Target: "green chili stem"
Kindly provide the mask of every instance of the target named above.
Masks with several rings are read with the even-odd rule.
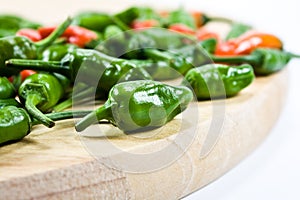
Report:
[[[66,76],[69,77],[70,75],[70,64],[69,62],[51,61],[36,60],[16,59],[10,59],[5,62],[6,66],[8,67],[20,69],[20,68],[29,69],[40,71],[56,72]]]
[[[208,21],[214,21],[227,23],[232,24],[233,22],[233,20],[227,18],[221,17],[207,17]]]
[[[64,33],[64,32],[69,26],[72,22],[72,20],[69,16],[65,21],[54,30],[49,36],[42,40],[35,43],[35,44],[38,48],[38,51],[42,51],[49,46],[60,36]]]
[[[93,124],[103,119],[106,119],[111,118],[111,108],[104,105],[102,106],[96,110],[92,112],[87,115],[75,125],[75,127],[76,131],[80,132],[84,130],[92,124]]]
[[[130,27],[129,27],[124,23],[117,17],[113,16],[111,16],[112,21],[119,27],[124,31],[130,30]]]
[[[244,56],[211,56],[211,58],[214,62],[221,63],[227,63],[234,64],[247,63],[252,65],[256,65],[260,62],[261,62],[259,57],[254,55],[248,55]]]
[[[52,120],[57,121],[66,119],[79,118],[83,117],[87,115],[93,111],[62,111],[64,112],[50,113],[44,115],[46,116]],[[34,120],[32,123],[32,125],[36,125],[41,124],[41,122],[35,119]]]
[[[43,114],[36,106],[44,100],[37,94],[30,94],[26,96],[25,107],[32,116],[41,122],[41,123],[50,128],[54,126],[55,124],[55,122]]]
[[[95,91],[95,88],[91,87],[87,88],[87,89],[80,92],[76,94],[75,94],[59,104],[54,107],[53,109],[55,112],[59,112],[67,108],[71,107],[74,100],[82,100],[87,97]]]
[[[293,58],[300,58],[300,55],[295,54],[291,53],[288,54]]]

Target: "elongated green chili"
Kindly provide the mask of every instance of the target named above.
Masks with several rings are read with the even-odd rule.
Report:
[[[103,94],[107,95],[112,86],[121,81],[138,80],[146,79],[147,80],[152,79],[150,75],[142,68],[138,67],[133,63],[127,60],[115,58],[94,50],[82,49],[76,49],[71,53],[67,54],[61,62],[55,61],[41,61],[33,60],[11,59],[6,62],[7,66],[11,67],[32,69],[41,71],[56,72],[64,75],[68,77],[71,81],[75,81],[76,77],[80,81],[92,86],[97,86],[98,92],[102,92]],[[80,71],[80,77],[77,77],[79,69]]]
[[[226,56],[222,57],[218,56],[211,56],[211,58],[214,62],[230,64],[236,64],[247,63],[252,65],[254,69],[255,74],[258,75],[268,75],[283,69],[292,58],[300,58],[300,56],[287,52],[275,49],[259,48],[258,48],[251,53],[251,55],[241,56]]]

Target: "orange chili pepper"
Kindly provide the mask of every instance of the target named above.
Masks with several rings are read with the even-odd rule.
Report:
[[[265,48],[282,49],[283,45],[282,41],[277,37],[271,34],[251,31],[235,39],[230,40],[226,42],[219,44],[215,52],[216,55],[245,55],[249,54],[253,51],[258,48]]]

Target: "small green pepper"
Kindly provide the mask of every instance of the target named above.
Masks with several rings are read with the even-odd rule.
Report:
[[[216,56],[211,56],[211,59],[215,62],[231,64],[236,64],[247,63],[253,66],[255,74],[257,75],[261,75],[262,76],[271,74],[280,70],[283,69],[292,58],[300,58],[300,56],[292,53],[279,50],[275,49],[261,48],[259,48],[255,50],[249,55],[241,56],[224,56],[220,57]]]
[[[202,42],[197,44],[192,45],[188,45],[184,47],[177,49],[173,49],[170,51],[162,51],[155,49],[145,49],[144,52],[148,59],[151,59],[157,61],[163,61],[168,63],[169,67],[174,69],[178,72],[184,75],[187,71],[196,66],[202,65],[206,63],[210,63],[210,59],[207,52],[204,48],[203,49],[205,43],[205,48],[212,48],[216,45],[215,40],[211,40],[207,41],[206,40]]]
[[[40,124],[40,122],[34,119],[32,120],[28,114],[25,109],[16,107],[11,105],[7,106],[0,109],[0,145],[4,145],[21,139],[23,138],[30,133],[31,129],[32,126]],[[52,120],[56,121],[66,119],[76,118],[85,116],[91,112],[92,111],[64,111],[66,112],[52,113],[46,114],[46,116]]]
[[[87,84],[91,86],[98,86],[97,90],[106,96],[113,85],[120,81],[138,80],[145,79],[152,79],[150,75],[142,68],[138,67],[133,63],[127,60],[117,58],[106,55],[100,52],[94,50],[84,49],[76,49],[71,53],[67,54],[61,62],[57,61],[46,61],[32,60],[12,59],[6,62],[9,67],[21,68],[24,67],[27,69],[33,69],[39,71],[57,72],[66,76],[73,82],[77,79],[78,82],[82,82]],[[76,75],[80,72],[80,76]]]
[[[7,99],[0,99],[0,108],[2,108],[8,106],[22,107],[22,105],[14,98],[11,98]]]
[[[27,38],[25,37],[16,36],[12,36],[1,38],[0,39],[0,49],[3,49],[0,53],[0,76],[5,76],[7,77],[18,74],[20,70],[12,69],[5,68],[5,61],[12,58],[27,59],[36,59],[38,56],[39,52],[44,50],[44,49],[52,44],[67,28],[70,24],[72,20],[68,18],[64,23],[63,23],[53,32],[46,38],[40,41],[34,43]]]
[[[4,99],[16,97],[15,96],[16,91],[12,83],[5,77],[0,77],[0,99]]]
[[[202,100],[220,98],[231,97],[235,95],[250,84],[254,80],[255,76],[251,65],[245,64],[240,66],[230,67],[226,65],[216,64],[209,64],[189,70],[184,79],[182,85],[191,87],[196,95],[198,100]]]
[[[101,32],[109,25],[114,24],[114,23],[110,15],[106,13],[96,12],[84,12],[77,14],[74,18],[74,24],[91,30]]]
[[[104,119],[108,120],[113,124],[126,133],[131,133],[141,131],[154,129],[162,126],[171,120],[177,115],[187,108],[188,104],[193,100],[193,94],[189,88],[182,86],[172,86],[159,82],[146,80],[144,81],[133,81],[116,84],[110,91],[108,99],[105,104],[85,117],[75,125],[76,131],[82,131],[93,123]]]
[[[41,26],[40,24],[33,22],[15,15],[0,15],[0,38],[2,37],[11,36],[15,35],[18,30],[22,28],[30,28],[35,29]]]
[[[39,57],[39,60],[50,61],[60,61],[66,54],[72,52],[75,48],[76,50],[77,46],[72,44],[54,44],[56,45],[51,45],[51,46],[45,49]]]
[[[31,129],[31,119],[27,112],[22,108],[18,108],[14,106],[7,106],[5,107],[0,109],[0,145],[1,145],[7,142],[12,141],[19,140],[26,136],[30,131]]]
[[[104,41],[100,42],[96,48],[98,50],[103,53],[107,54],[111,56],[118,57],[124,53],[125,51],[126,45],[126,41],[127,41],[125,37],[126,37],[124,31],[119,28],[118,26],[114,25],[109,25],[104,31]]]
[[[46,117],[42,112],[46,112],[56,104],[64,94],[63,88],[62,86],[56,77],[50,74],[41,73],[37,73],[30,76],[25,79],[21,85],[19,89],[19,95],[21,102],[25,102],[25,106],[29,113],[35,118],[41,121],[45,126],[50,127],[54,126],[56,124],[52,120]]]
[[[196,28],[196,22],[192,15],[182,8],[178,8],[180,9],[170,12],[167,20],[169,25],[176,24],[183,24],[189,27],[190,28],[195,30]]]

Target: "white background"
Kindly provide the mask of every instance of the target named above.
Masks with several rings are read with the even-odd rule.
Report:
[[[293,60],[288,66],[290,74],[289,78],[290,82],[288,95],[286,101],[286,105],[279,120],[266,140],[260,147],[236,167],[219,179],[184,199],[187,200],[202,199],[207,200],[241,200],[266,199],[279,200],[284,199],[293,200],[300,199],[300,133],[299,128],[300,120],[298,115],[300,110],[300,96],[299,92],[300,80],[300,60]],[[261,30],[277,35],[284,41],[285,49],[300,54],[300,0],[287,0],[283,1],[265,0],[204,0],[196,1],[188,0],[184,1],[172,0],[154,0],[152,1],[138,0],[136,1],[125,1],[153,4],[157,7],[174,7],[178,5],[183,5],[188,9],[204,11],[226,16],[244,22],[251,24]],[[1,9],[13,10],[29,16],[38,16],[36,20],[51,21],[62,18],[62,10],[67,14],[69,10],[72,10],[72,0],[33,1],[28,1],[6,0],[1,2]],[[99,2],[99,4],[105,5],[105,1],[101,0],[82,0],[82,7],[85,8],[89,2]]]

